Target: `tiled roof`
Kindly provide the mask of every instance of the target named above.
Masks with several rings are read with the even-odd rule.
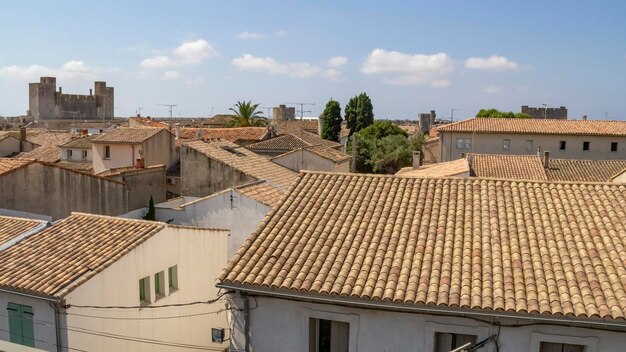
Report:
[[[399,171],[396,175],[402,177],[444,177],[453,176],[465,173],[469,173],[469,165],[466,159],[458,159],[452,161],[432,164],[423,166],[417,169],[413,169],[412,167],[408,167]]]
[[[316,155],[331,161],[335,163],[340,163],[351,159],[351,156],[335,149],[323,146],[318,145],[316,146],[307,147],[306,150]]]
[[[337,148],[342,146],[342,144],[337,142],[324,139],[320,137],[315,133],[313,133],[304,131],[296,135],[298,136],[308,143],[315,146],[319,145],[322,146],[332,148]]]
[[[53,165],[61,166],[60,167],[62,168],[69,169],[82,172],[91,174],[92,172],[93,174],[93,166],[91,162],[84,162],[86,163],[76,162],[60,161]]]
[[[5,216],[0,215],[0,246],[4,244],[8,241],[22,234],[35,229],[38,226],[42,225],[45,221],[37,220]]]
[[[168,129],[147,127],[121,127],[107,133],[97,135],[92,141],[92,143],[103,144],[139,144],[152,137],[162,131],[168,131]]]
[[[259,142],[248,145],[245,147],[254,151],[272,151],[293,150],[298,149],[303,147],[312,146],[300,138],[294,135],[290,134],[285,134],[269,139]]]
[[[31,151],[19,153],[16,157],[34,159],[47,162],[55,162],[59,160],[59,146],[71,140],[72,134],[68,132],[46,132],[33,135],[28,137],[27,141],[38,145],[40,145]]]
[[[583,120],[561,120],[539,119],[499,118],[473,118],[466,120],[445,125],[437,128],[437,132],[466,132],[489,133],[524,134],[574,135],[626,136],[626,121]]]
[[[611,180],[613,176],[626,168],[626,160],[590,160],[560,159],[548,158],[548,168],[544,168],[543,158],[536,155],[506,155],[484,154],[469,154],[468,159],[470,163],[472,176],[494,178],[561,181],[584,182],[606,182]]]
[[[97,135],[94,135],[90,136],[85,136],[72,139],[69,141],[65,143],[60,145],[61,148],[66,148],[87,149],[91,149],[92,145],[92,141],[96,136]]]
[[[10,132],[6,131],[0,131],[0,141],[4,140],[4,139],[12,137],[13,138],[18,139],[20,138],[13,136],[15,135]]]
[[[624,321],[626,315],[626,185],[617,184],[551,183],[465,178],[404,178],[392,176],[316,173],[304,173],[281,202],[274,207],[222,271],[219,285],[265,289],[328,299],[333,297],[374,303],[454,308],[462,312],[504,312],[515,314],[570,316],[585,320],[600,318]]]
[[[263,182],[257,182],[250,184],[237,187],[235,189],[242,194],[255,200],[271,207],[277,204],[281,200],[285,193],[285,191],[281,189],[277,188],[266,182],[262,181]]]
[[[30,164],[36,161],[33,159],[10,158],[0,158],[0,175],[10,172],[14,170]]]
[[[541,158],[535,155],[508,155],[486,154],[469,154],[467,157],[470,163],[471,171],[471,176],[490,178],[522,179],[529,180],[549,180],[544,168]]]
[[[276,130],[277,134],[293,134],[299,137],[302,130],[310,132],[317,133],[319,121],[315,120],[271,120],[271,124]]]
[[[147,127],[164,128],[169,128],[169,124],[165,122],[160,121],[156,121],[150,118],[138,117],[132,117],[129,119],[129,123],[135,123],[139,125]]]
[[[69,217],[40,232],[30,236],[0,253],[0,286],[28,293],[62,298],[74,289],[107,267],[165,227],[164,223],[77,213],[72,213]]]
[[[215,141],[211,142],[195,141],[191,141],[183,144],[183,145],[193,149],[210,158],[230,166],[235,169],[258,180],[265,180],[277,185],[285,189],[289,187],[297,177],[296,173],[242,147],[227,141]]]
[[[234,142],[239,140],[252,141],[261,141],[268,137],[269,132],[266,127],[240,127],[236,128],[183,128],[180,134],[180,139],[184,139],[191,140],[196,139],[213,140],[220,139]]]

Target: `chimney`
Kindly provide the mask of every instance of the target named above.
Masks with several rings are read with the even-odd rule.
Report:
[[[413,169],[419,169],[419,168],[421,165],[421,152],[419,151],[413,151],[413,155],[412,153],[413,159]]]
[[[90,87],[89,91],[89,95],[92,96],[93,95],[93,91]]]
[[[540,157],[541,157],[541,147],[538,147],[537,150],[537,156]]]
[[[20,141],[25,142],[26,140],[26,128],[24,127],[20,127]]]
[[[59,93],[62,93],[62,87],[59,87]]]
[[[466,157],[466,153],[462,152],[461,154],[460,152],[460,158],[465,159]]]
[[[549,166],[549,151],[544,151],[544,155],[543,160],[544,168],[546,168],[546,170]]]
[[[582,119],[585,120],[587,120],[587,115],[583,115]]]

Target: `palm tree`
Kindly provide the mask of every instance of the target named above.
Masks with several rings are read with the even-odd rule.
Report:
[[[267,119],[262,116],[262,112],[257,110],[259,104],[252,104],[251,101],[246,102],[244,101],[238,101],[234,108],[228,109],[236,114],[226,123],[226,127],[261,127],[267,125]]]

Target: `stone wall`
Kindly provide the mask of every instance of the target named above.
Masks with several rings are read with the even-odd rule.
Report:
[[[540,119],[567,119],[567,108],[564,106],[557,108],[531,107],[527,106],[521,106],[521,113],[528,114],[533,118]]]

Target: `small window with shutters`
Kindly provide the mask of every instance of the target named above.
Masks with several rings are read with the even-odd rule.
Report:
[[[476,343],[477,339],[477,335],[472,335],[452,333],[436,332],[435,335],[435,352],[448,352],[457,348],[464,346],[470,346]]]
[[[543,342],[541,342],[540,347],[540,352],[585,352],[585,346],[565,343]]]
[[[9,322],[9,332],[10,342],[20,344],[26,346],[34,347],[34,337],[33,314],[32,307],[13,303],[8,303],[7,309]]]

